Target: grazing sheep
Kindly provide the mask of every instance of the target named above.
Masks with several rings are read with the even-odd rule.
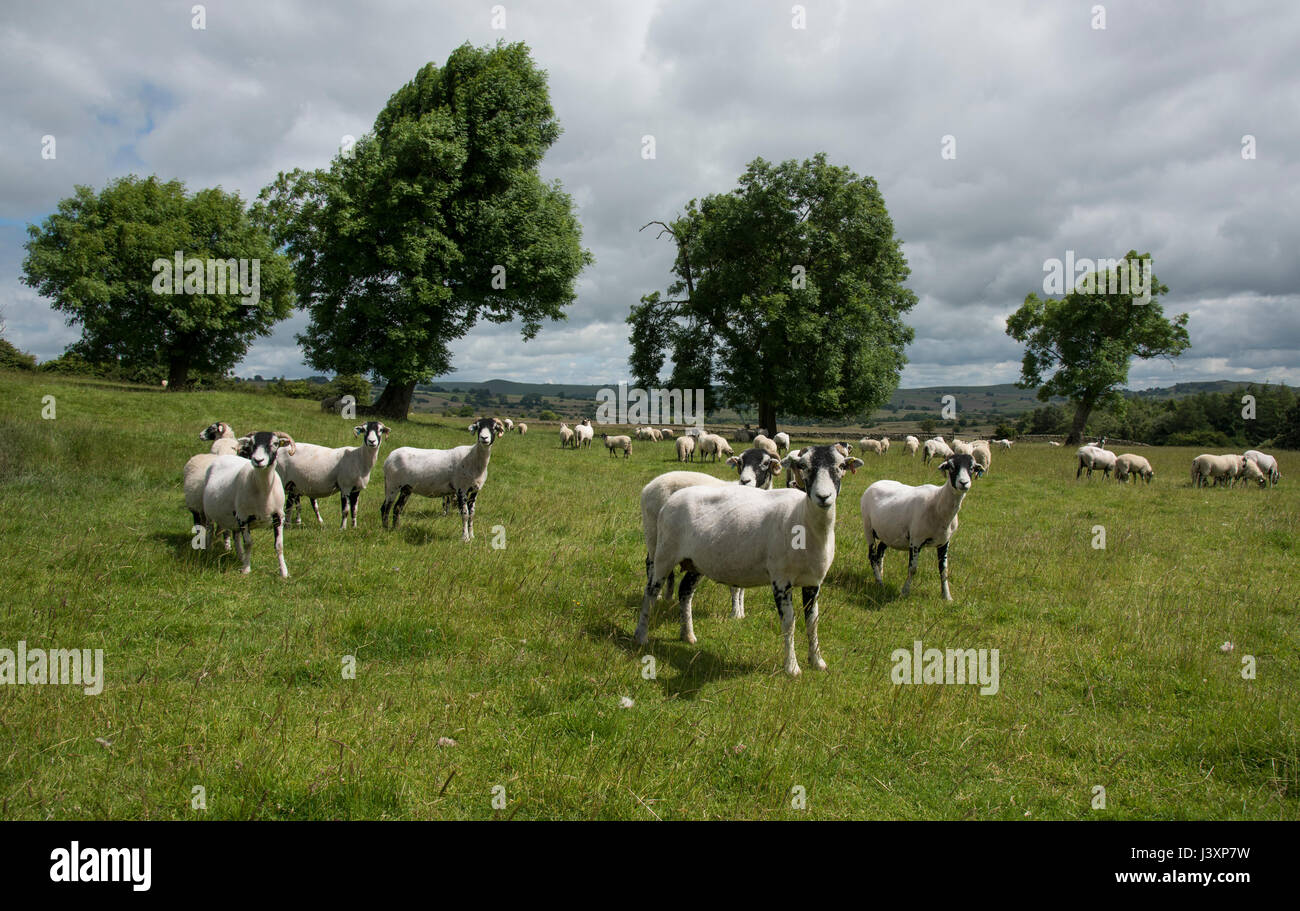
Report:
[[[485,485],[492,446],[502,434],[502,425],[493,419],[481,418],[468,428],[477,437],[474,443],[445,450],[404,447],[394,450],[384,464],[385,499],[381,509],[382,525],[388,529],[390,508],[392,513],[392,529],[396,529],[406,501],[413,492],[430,498],[455,495],[462,521],[462,541],[467,542],[473,538],[473,521],[476,498]]]
[[[760,434],[755,437],[752,442],[752,447],[763,451],[769,454],[775,459],[779,459],[781,455],[776,444],[772,439]]]
[[[869,560],[877,582],[883,585],[883,558],[887,548],[906,549],[909,553],[908,575],[899,595],[906,597],[918,565],[920,551],[927,546],[936,546],[943,601],[951,601],[947,559],[949,545],[958,528],[958,511],[975,478],[980,477],[984,472],[970,454],[955,453],[938,467],[948,477],[942,486],[932,485],[910,486],[891,480],[881,480],[870,485],[861,498],[860,509],[869,546]]]
[[[509,432],[514,429],[515,423],[512,419],[506,418],[502,421],[502,425],[504,429],[504,432]]]
[[[987,440],[974,440],[970,445],[971,454],[977,464],[982,468],[984,472],[987,472],[991,466],[991,449]]]
[[[973,455],[971,444],[954,437],[951,445],[951,449],[954,454],[962,454]]]
[[[1242,457],[1255,463],[1268,480],[1270,486],[1275,486],[1281,479],[1277,461],[1274,456],[1255,450],[1247,450]]]
[[[659,512],[652,577],[647,581],[635,637],[639,644],[647,643],[650,612],[669,573],[679,564],[684,572],[678,591],[682,640],[695,643],[691,605],[694,589],[702,576],[736,588],[771,584],[784,638],[784,669],[790,676],[801,673],[792,643],[795,621],[792,588],[802,586],[809,664],[818,669],[825,669],[817,638],[818,593],[834,557],[835,504],[845,472],[855,472],[862,460],[846,458],[834,445],[809,447],[783,459],[785,466],[797,465],[806,480],[807,492],[791,490],[764,491],[742,486],[693,486],[674,492]]]
[[[708,455],[713,455],[713,461],[717,461],[719,456],[733,456],[734,452],[728,442],[722,437],[716,434],[704,433],[697,440],[697,450],[701,459]]]
[[[559,432],[561,448],[576,448],[576,436],[574,432],[566,423],[562,423]]]
[[[918,438],[911,435],[905,436],[905,451],[910,456],[914,456],[920,448],[920,442]]]
[[[890,438],[886,435],[880,438],[880,442],[882,449],[882,455],[888,452],[891,445]]]
[[[632,450],[632,441],[630,437],[626,435],[610,436],[602,432],[601,437],[604,444],[608,450],[611,457],[615,455],[616,450],[621,449],[624,454],[624,458],[628,458]]]
[[[330,396],[320,400],[320,410],[323,412],[329,412],[338,413],[342,396]]]
[[[1076,453],[1078,464],[1076,474],[1077,480],[1086,468],[1089,479],[1091,477],[1093,470],[1103,470],[1103,477],[1108,477],[1115,466],[1116,456],[1113,452],[1106,450],[1098,445],[1089,444],[1079,448]]]
[[[678,462],[694,461],[695,439],[689,436],[684,435],[677,438],[675,442]]]
[[[289,576],[283,553],[283,537],[285,494],[280,478],[274,467],[278,450],[285,445],[290,456],[295,452],[294,440],[283,432],[260,431],[238,439],[239,455],[218,455],[207,469],[203,487],[203,513],[209,524],[233,534],[236,554],[242,562],[241,573],[251,572],[251,528],[267,524],[271,526],[281,577]]]
[[[674,431],[670,428],[663,428],[659,431],[663,439],[673,439],[675,435]]]
[[[859,442],[859,446],[863,454],[869,451],[879,455],[883,455],[885,450],[880,441],[864,437]]]
[[[772,438],[779,451],[783,453],[788,451],[790,447],[790,437],[788,433],[782,432],[778,432]]]
[[[1003,449],[1008,450],[1012,447],[1014,441],[1005,438],[1003,439],[993,441],[993,444]]]
[[[1148,485],[1154,474],[1154,470],[1146,458],[1133,454],[1122,454],[1117,457],[1114,470],[1116,481],[1127,482],[1130,474],[1141,477]]]
[[[1228,487],[1232,487],[1238,479],[1248,482],[1253,479],[1262,487],[1268,483],[1268,479],[1254,461],[1237,454],[1218,455],[1202,454],[1193,460],[1191,475],[1194,487],[1206,486],[1212,477],[1215,487],[1226,480]]]
[[[575,427],[575,448],[590,448],[594,435],[594,429],[592,428],[588,419],[584,418],[580,424]]]
[[[338,491],[341,498],[342,523],[340,528],[345,530],[350,514],[353,528],[357,527],[356,507],[360,493],[367,487],[381,444],[391,430],[378,421],[369,421],[353,428],[355,435],[362,437],[362,446],[334,448],[304,443],[296,444],[294,451],[283,454],[276,460],[276,469],[281,478],[286,496],[288,517],[296,519],[296,524],[301,524],[301,497],[307,497],[319,523],[324,525],[317,501]]]
[[[940,436],[926,441],[923,447],[923,462],[928,465],[933,458],[938,457],[946,459],[955,453]]]
[[[523,422],[519,422],[516,426],[517,431],[521,436],[526,434],[528,431],[528,425]]]
[[[1059,447],[1063,444],[1057,441],[1048,441],[1049,445],[1053,447]]]
[[[210,453],[217,455],[236,455],[238,447],[235,433],[231,427],[224,422],[215,422],[200,432],[199,439],[205,441],[211,441]]]
[[[1258,486],[1263,487],[1268,486],[1268,479],[1257,463],[1244,457],[1238,457],[1242,460],[1239,465],[1238,476],[1245,484],[1252,480],[1257,482]]]

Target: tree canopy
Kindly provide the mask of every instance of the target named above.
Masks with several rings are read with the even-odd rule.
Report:
[[[581,245],[581,231],[569,197],[557,183],[543,182],[536,169],[561,130],[549,100],[546,74],[534,64],[525,45],[499,43],[494,47],[459,46],[441,68],[430,62],[390,98],[370,133],[323,171],[282,173],[259,197],[258,215],[269,225],[293,261],[300,301],[311,319],[299,340],[312,367],[344,373],[368,373],[388,381],[375,409],[391,419],[405,418],[415,385],[452,370],[450,343],[466,334],[481,319],[498,323],[520,320],[523,338],[533,338],[545,319],[560,319],[575,297],[576,277],[593,258]]]
[[[1066,397],[1076,408],[1067,442],[1079,443],[1092,410],[1099,407],[1122,411],[1125,405],[1121,389],[1127,383],[1132,358],[1175,357],[1190,346],[1185,313],[1171,320],[1166,318],[1158,297],[1169,292],[1150,271],[1150,255],[1129,251],[1120,263],[1104,272],[1091,269],[1064,297],[1041,299],[1031,291],[1020,308],[1007,319],[1007,334],[1026,345],[1019,384],[1022,389],[1038,386],[1038,398],[1044,402],[1055,396]],[[1115,268],[1133,270],[1145,260],[1148,297],[1140,291],[1137,281],[1113,281]]]
[[[708,406],[757,407],[759,425],[775,433],[778,412],[842,418],[876,408],[892,394],[906,360],[902,351],[914,335],[901,318],[915,303],[915,295],[903,286],[909,272],[884,201],[874,180],[827,162],[824,153],[802,163],[792,160],[773,165],[759,157],[750,163],[735,190],[688,202],[683,214],[669,222],[650,222],[677,247],[666,299],[657,290],[642,297],[629,316],[632,372],[639,387],[660,386],[665,361],[672,360],[668,387],[706,390]]]
[[[240,196],[213,187],[188,195],[183,182],[131,175],[110,182],[101,193],[79,185],[40,226],[29,225],[23,281],[51,300],[53,307],[82,329],[82,338],[69,349],[93,362],[114,361],[128,368],[161,365],[167,369],[170,389],[183,388],[192,372],[223,373],[236,366],[255,337],[269,335],[274,324],[292,312],[293,284],[288,261],[276,251],[267,232],[252,222]],[[238,260],[249,266],[242,274],[258,285],[253,295],[240,286]],[[172,275],[178,254],[185,268]],[[169,280],[163,291],[159,280],[165,273]],[[188,267],[198,262],[201,276]]]

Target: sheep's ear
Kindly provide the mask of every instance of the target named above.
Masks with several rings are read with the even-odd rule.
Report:
[[[946,460],[939,465],[938,470],[946,474],[951,470],[952,466],[949,460]]]
[[[354,427],[354,434],[359,436],[364,433],[366,428],[364,424],[362,425],[358,425]]]
[[[845,468],[852,474],[855,474],[859,468],[863,467],[864,463],[861,459],[851,458],[844,463]]]
[[[726,459],[726,464],[732,467],[737,467],[740,463],[740,459],[734,456]]]
[[[985,473],[985,468],[977,463],[975,466],[975,473],[976,477],[982,477]]]
[[[470,433],[474,432],[476,428],[476,424],[470,424],[467,428],[467,429]]]
[[[389,434],[390,430],[385,424],[379,423],[379,431],[381,435],[385,435]]]
[[[773,458],[769,455],[766,460],[765,465],[770,471],[772,475],[780,475],[782,468],[782,461]]]
[[[281,446],[288,445],[288,455],[293,456],[296,451],[296,442],[286,433],[277,431],[273,434]]]
[[[236,442],[236,453],[242,457],[247,458],[251,452],[253,444],[253,436],[250,435],[240,438]]]

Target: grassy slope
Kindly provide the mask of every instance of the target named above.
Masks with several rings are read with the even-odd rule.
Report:
[[[282,428],[301,440],[346,445],[351,425],[304,402],[231,394],[185,395],[0,374],[0,544],[7,573],[0,646],[104,648],[108,683],[98,698],[69,687],[0,687],[0,818],[670,817],[1297,818],[1297,514],[1300,510],[1300,457],[1283,454],[1284,485],[1274,491],[1191,490],[1185,476],[1192,450],[1147,449],[1159,475],[1150,489],[1074,480],[1069,451],[1026,446],[1001,454],[967,501],[952,553],[954,604],[939,602],[933,551],[927,551],[911,599],[897,600],[906,557],[890,551],[883,593],[872,582],[856,509],[863,488],[882,475],[917,484],[938,477],[896,449],[844,483],[838,556],[823,592],[822,648],[831,671],[787,680],[779,671],[779,635],[769,591],[750,590],[746,620],[730,621],[726,588],[703,583],[696,596],[697,647],[677,642],[675,610],[661,606],[651,632],[657,679],[642,678],[641,652],[630,641],[644,571],[636,495],[644,481],[671,467],[670,444],[639,446],[628,463],[593,452],[561,452],[552,433],[500,440],[469,546],[435,501],[413,500],[399,533],[380,531],[381,470],[361,498],[361,528],[340,534],[337,500],[322,505],[328,526],[290,529],[285,547],[292,578],[276,578],[268,531],[255,532],[252,576],[232,572],[234,557],[193,552],[178,477],[201,426],[222,418],[241,430]],[[981,698],[972,686],[892,686],[889,653],[918,637],[928,646],[1000,648],[1001,693]],[[463,427],[422,418],[395,429],[386,448],[467,443]],[[40,420],[41,395],[57,396],[57,420]],[[1257,656],[1258,679],[1240,678],[1241,655]],[[1107,788],[1108,810],[1090,810],[1092,786]],[[208,810],[190,809],[192,786],[206,787]],[[341,679],[342,656],[357,656],[356,680]],[[793,786],[807,789],[807,810],[791,809]],[[1096,524],[1107,527],[1107,550],[1090,547]],[[492,549],[492,525],[505,526],[506,549]],[[506,810],[490,806],[496,785],[505,787]]]

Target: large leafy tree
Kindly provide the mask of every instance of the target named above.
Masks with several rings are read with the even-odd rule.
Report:
[[[170,389],[184,388],[191,373],[222,373],[234,367],[256,337],[269,335],[273,325],[292,311],[293,283],[288,261],[276,251],[268,233],[252,221],[240,196],[214,188],[187,194],[184,183],[130,175],[111,182],[101,193],[79,185],[40,226],[29,225],[23,281],[51,299],[53,308],[68,315],[69,324],[81,325],[82,337],[71,349],[93,362],[115,361],[129,368],[161,366],[167,369]],[[158,259],[173,264],[179,251],[185,260],[247,260],[250,280],[252,261],[257,260],[258,289],[255,303],[234,282],[220,289],[203,281],[186,290],[183,273],[170,276],[182,293],[159,293],[156,289]]]
[[[258,212],[293,259],[299,297],[311,320],[300,338],[308,363],[323,371],[370,374],[387,381],[374,410],[391,419],[406,418],[415,386],[451,369],[450,343],[466,334],[480,319],[501,323],[519,319],[524,339],[535,337],[544,319],[560,319],[575,296],[575,279],[592,257],[581,245],[581,231],[567,193],[537,175],[542,157],[561,132],[549,99],[545,72],[535,66],[524,43],[456,48],[442,68],[428,63],[388,101],[370,133],[323,171],[283,173],[261,194]]]
[[[820,153],[811,160],[772,164],[760,158],[750,164],[734,190],[689,202],[683,215],[669,222],[650,222],[677,245],[673,279],[664,298],[657,291],[642,297],[629,316],[632,372],[639,386],[659,386],[665,361],[672,360],[668,386],[707,389],[709,406],[757,407],[759,425],[776,433],[778,412],[842,418],[874,409],[888,399],[906,362],[902,351],[914,335],[901,318],[915,303],[915,295],[902,284],[910,272],[876,181],[830,163]]]
[[[1019,309],[1007,319],[1006,333],[1026,345],[1018,385],[1024,388],[1038,387],[1038,398],[1044,402],[1055,396],[1066,397],[1075,406],[1067,443],[1079,443],[1093,409],[1104,408],[1122,413],[1125,404],[1122,389],[1127,382],[1132,358],[1176,357],[1190,346],[1185,313],[1168,320],[1157,298],[1169,291],[1150,271],[1147,275],[1150,298],[1144,302],[1137,281],[1118,282],[1110,277],[1116,266],[1103,273],[1092,271],[1059,299],[1041,299],[1031,292]],[[1133,270],[1145,259],[1149,270],[1150,255],[1129,251],[1117,268]]]

